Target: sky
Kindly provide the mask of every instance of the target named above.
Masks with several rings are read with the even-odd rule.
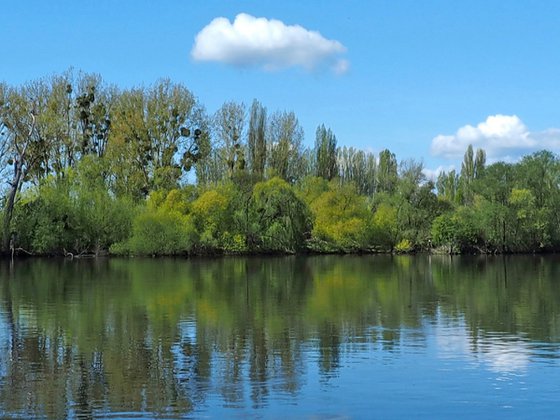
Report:
[[[422,160],[430,177],[442,169],[458,168],[467,145],[486,150],[489,163],[500,160],[512,162],[542,148],[560,153],[560,3],[556,0],[471,0],[464,2],[441,0],[286,1],[143,0],[49,1],[3,0],[0,15],[0,38],[3,42],[0,58],[0,81],[15,85],[71,69],[100,74],[105,81],[123,88],[148,85],[167,77],[188,87],[212,115],[226,100],[250,104],[256,98],[271,111],[294,111],[305,132],[305,146],[313,146],[317,125],[324,124],[333,130],[340,146],[349,146],[377,153],[386,148],[394,152],[399,160],[411,159]]]

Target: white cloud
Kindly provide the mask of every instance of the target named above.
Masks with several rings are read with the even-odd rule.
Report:
[[[332,68],[335,73],[339,75],[343,74],[347,72],[349,68],[349,62],[345,59],[339,59],[333,66]]]
[[[435,181],[436,181],[439,175],[443,172],[449,173],[451,171],[456,169],[454,165],[443,166],[441,165],[436,168],[437,169],[424,168],[422,171],[428,180]]]
[[[458,129],[456,133],[451,135],[438,135],[432,140],[431,151],[433,155],[451,159],[461,158],[470,143],[475,148],[481,148],[485,150],[489,161],[495,161],[499,160],[512,161],[517,160],[520,156],[540,150],[547,149],[554,151],[560,149],[560,129],[550,129],[540,132],[531,132],[517,115],[504,115],[498,114],[489,117],[484,121],[475,126],[466,125]]]
[[[345,46],[338,41],[326,39],[318,32],[308,30],[298,25],[287,25],[279,20],[254,17],[244,13],[237,15],[232,24],[227,18],[221,17],[215,18],[197,34],[191,53],[192,58],[197,61],[214,61],[241,67],[257,66],[267,70],[277,70],[292,67],[302,67],[307,70],[312,70],[326,64],[337,74],[342,74],[348,70],[349,62],[339,57],[347,50]]]

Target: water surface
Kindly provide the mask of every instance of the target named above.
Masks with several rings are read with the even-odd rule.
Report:
[[[213,418],[403,418],[464,417],[468,418],[555,417],[560,397],[560,259],[555,256],[546,257],[318,256],[306,257],[194,259],[28,260],[0,263],[0,417]]]

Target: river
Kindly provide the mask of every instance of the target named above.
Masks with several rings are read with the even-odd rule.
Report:
[[[85,260],[35,259],[0,262],[0,417],[33,418],[323,418],[483,418],[556,417],[560,394],[560,256],[462,257],[420,256],[320,256],[200,258],[192,259],[107,259]]]

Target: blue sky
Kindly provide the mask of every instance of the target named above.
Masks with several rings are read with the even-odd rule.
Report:
[[[106,81],[124,87],[150,84],[164,76],[188,86],[212,114],[226,100],[249,103],[256,97],[270,110],[294,110],[305,131],[307,145],[313,145],[316,126],[323,123],[334,131],[340,144],[378,152],[387,147],[401,159],[422,159],[428,168],[458,166],[467,144],[487,149],[489,160],[514,160],[521,155],[545,148],[560,153],[560,2],[552,0],[530,1],[363,1],[141,1],[4,1],[0,23],[0,37],[4,41],[0,63],[0,79],[14,85],[72,68],[101,74]],[[205,50],[197,58],[192,54],[196,36],[207,27],[220,29],[206,38]],[[231,39],[237,29],[233,22],[239,14],[268,20],[246,21],[240,30],[251,29],[247,38]],[[288,47],[280,52],[264,34],[275,24],[281,25],[277,35]],[[233,32],[224,39],[219,36],[224,28]],[[311,39],[309,31],[319,32],[319,39]],[[332,69],[341,63],[342,75]],[[224,17],[219,26],[213,19]],[[301,27],[298,33],[293,31],[294,24]]]

